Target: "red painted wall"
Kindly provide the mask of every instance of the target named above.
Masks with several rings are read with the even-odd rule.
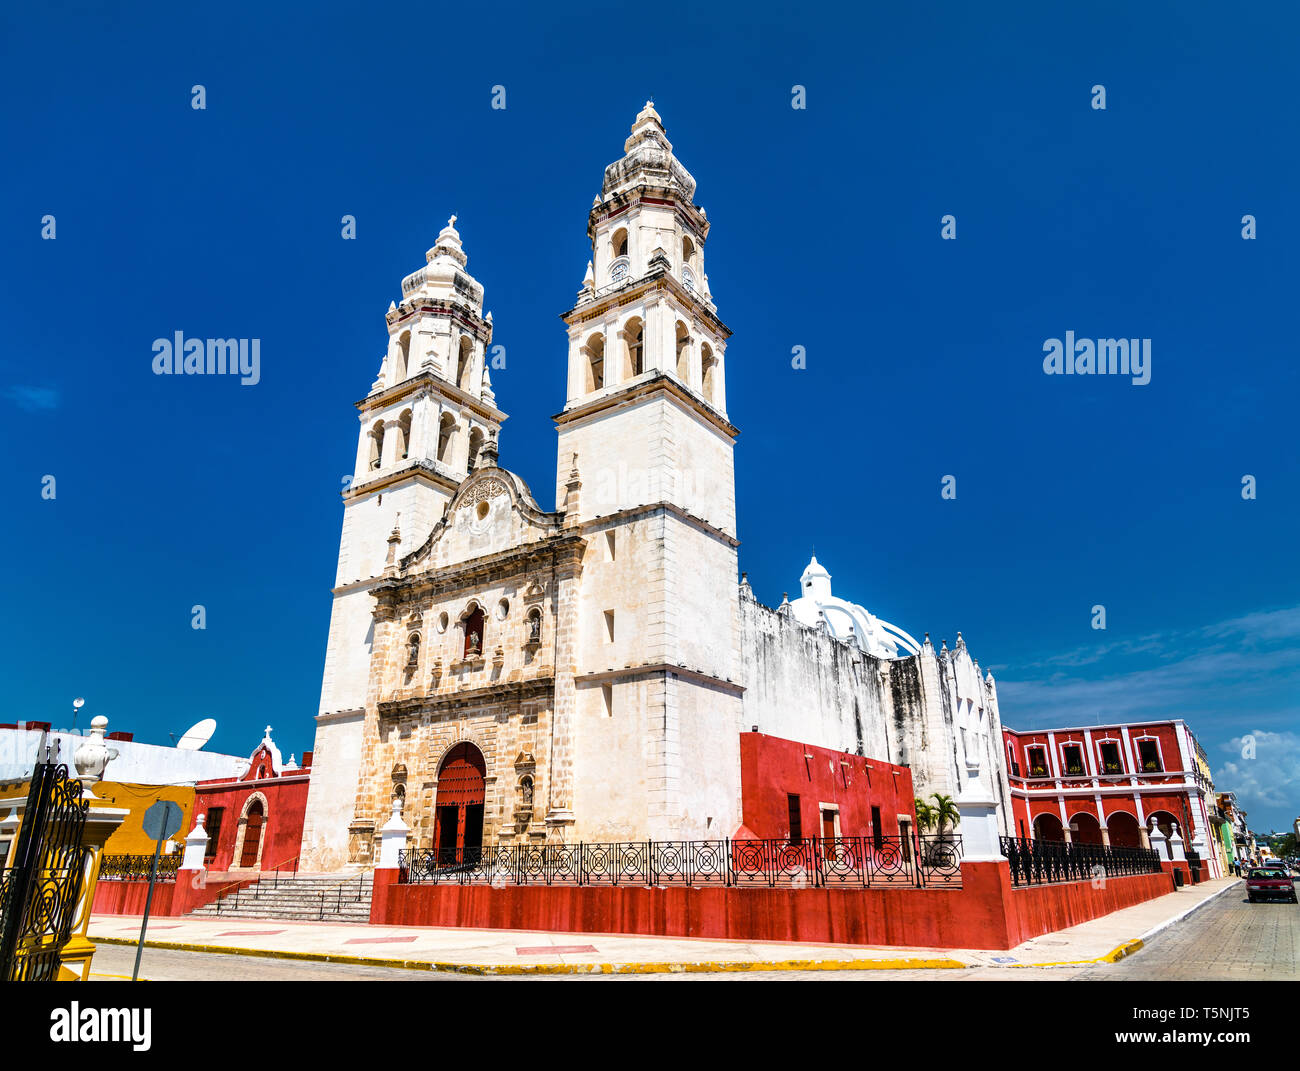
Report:
[[[253,780],[210,782],[200,782],[196,788],[195,811],[207,815],[214,806],[224,808],[215,857],[208,866],[210,870],[220,872],[228,870],[232,864],[241,814],[247,799],[259,791],[266,799],[265,814],[262,837],[267,841],[262,851],[262,869],[269,871],[281,864],[291,864],[300,851],[310,772],[256,779],[257,762],[249,771]]]
[[[803,837],[822,837],[821,803],[839,807],[840,837],[872,835],[871,806],[879,806],[883,836],[899,835],[899,814],[915,819],[914,792],[910,768],[758,733],[741,733],[742,823],[755,836],[765,839],[787,839],[790,835],[788,795],[799,795]]]
[[[530,929],[572,933],[602,933],[868,945],[988,949],[1006,949],[1038,935],[1078,923],[1173,891],[1172,880],[1165,874],[1109,879],[1101,890],[1085,882],[1013,890],[1007,863],[964,863],[961,889],[821,889],[626,887],[399,885],[396,870],[375,870],[371,923],[502,929]]]
[[[181,871],[176,882],[156,883],[153,900],[150,906],[150,917],[178,916],[194,910],[253,882],[255,877],[232,882],[228,880],[208,881],[198,887],[193,886],[194,871]],[[147,896],[148,881],[133,881],[101,880],[96,883],[92,907],[92,914],[143,915]]]

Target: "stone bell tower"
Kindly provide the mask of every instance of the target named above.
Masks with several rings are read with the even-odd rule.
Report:
[[[372,586],[380,578],[390,549],[401,555],[419,545],[442,516],[447,502],[474,467],[483,444],[495,439],[506,416],[495,407],[488,368],[492,332],[491,313],[483,314],[483,286],[467,272],[467,260],[453,216],[426,254],[426,265],[402,279],[400,301],[391,303],[386,315],[387,349],[368,395],[356,403],[359,422],[355,469],[342,491],[344,514],[315,745],[315,761],[304,826],[303,867],[319,870],[336,869],[347,861],[347,835],[361,757],[362,725],[371,660]],[[388,542],[400,512],[401,546],[391,549]]]
[[[731,836],[739,822],[740,672],[733,446],[737,431],[727,418],[724,368],[728,329],[718,318],[703,267],[710,222],[693,200],[696,182],[674,155],[658,113],[649,102],[636,118],[623,157],[608,166],[586,226],[593,250],[575,306],[562,316],[568,328],[566,405],[555,419],[558,433],[557,502],[565,505],[565,527],[576,527],[586,537],[575,675],[578,697],[574,734],[574,811],[582,839],[666,838]]]

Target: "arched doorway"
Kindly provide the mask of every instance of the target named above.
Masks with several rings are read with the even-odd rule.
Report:
[[[1142,847],[1139,825],[1135,816],[1127,812],[1115,812],[1110,815],[1107,825],[1110,843],[1112,847],[1138,848]]]
[[[439,767],[434,836],[440,867],[478,860],[482,843],[485,796],[485,763],[481,752],[471,743],[462,743],[452,747]]]
[[[252,868],[258,865],[262,833],[265,818],[263,804],[259,798],[249,806],[246,816],[243,844],[239,867],[244,868]]]
[[[1033,826],[1034,830],[1034,838],[1038,840],[1059,842],[1064,840],[1062,822],[1054,815],[1045,813],[1037,816],[1034,820]]]
[[[1070,819],[1071,838],[1074,843],[1093,845],[1102,845],[1101,828],[1099,822],[1095,815],[1090,812],[1079,812]]]

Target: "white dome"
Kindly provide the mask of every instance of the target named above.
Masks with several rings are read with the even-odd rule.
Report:
[[[831,575],[813,556],[801,577],[801,597],[790,603],[790,609],[801,624],[810,627],[820,627],[824,624],[830,634],[841,641],[853,642],[865,652],[877,657],[892,659],[919,653],[920,644],[910,635],[893,625],[877,618],[860,605],[848,602],[833,595],[831,589]]]

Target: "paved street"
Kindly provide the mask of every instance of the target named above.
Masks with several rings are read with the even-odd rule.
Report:
[[[1008,981],[1043,980],[1300,980],[1300,907],[1282,903],[1249,904],[1240,885],[1148,940],[1141,950],[1117,963],[1067,967],[1013,967],[981,966],[941,970],[769,971],[609,976],[615,978],[765,980],[873,980],[877,981],[982,979]],[[252,956],[146,948],[141,976],[153,980],[237,979],[242,980],[485,980],[472,975],[376,966],[322,963]],[[130,976],[135,952],[133,946],[102,944],[94,959],[94,977],[103,980]],[[1036,941],[1039,946],[1067,945],[1065,938],[1048,934]],[[581,981],[591,979],[583,975],[556,975],[554,980]]]

